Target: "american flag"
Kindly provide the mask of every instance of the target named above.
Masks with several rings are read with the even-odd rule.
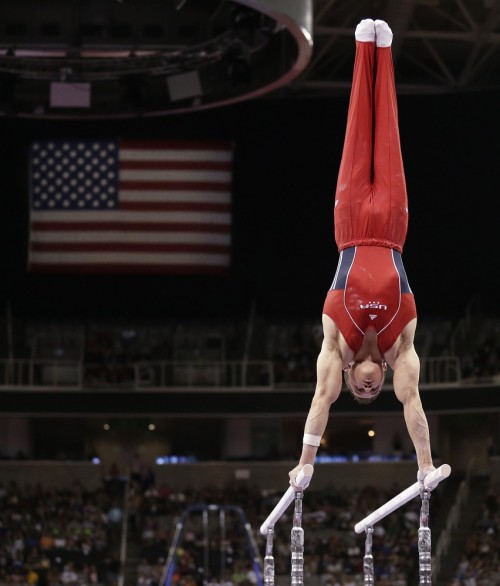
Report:
[[[230,251],[232,162],[232,145],[224,142],[197,142],[70,140],[43,140],[32,143],[30,150],[30,189],[31,195],[29,269],[35,271],[106,273],[225,273],[229,267]]]

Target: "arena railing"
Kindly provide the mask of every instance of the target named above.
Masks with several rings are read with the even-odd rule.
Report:
[[[163,389],[176,387],[187,388],[251,388],[269,390],[276,388],[273,361],[144,361],[125,363],[89,363],[77,360],[49,359],[12,359],[0,361],[0,387],[29,388],[64,388],[79,389],[117,387],[133,390],[152,389]],[[451,356],[421,359],[421,384],[422,389],[429,385],[459,385],[462,381],[459,357]],[[297,385],[309,389],[314,382],[313,378]],[[390,384],[390,375],[386,381]]]
[[[0,361],[0,387],[29,388],[63,388],[80,389],[116,387],[134,390],[180,387],[185,388],[257,388],[265,390],[274,388],[273,363],[269,361],[205,361],[201,362],[173,361],[148,361],[110,364],[85,363],[81,361],[17,359]]]
[[[84,365],[81,360],[61,360],[49,359],[45,360],[23,359],[0,360],[0,385],[6,387],[20,387],[24,388],[41,387],[69,387],[77,389],[83,388],[83,379]]]
[[[442,356],[438,357],[428,357],[421,360],[420,384],[449,383],[456,383],[460,382],[462,378],[461,365],[460,359],[456,356]]]

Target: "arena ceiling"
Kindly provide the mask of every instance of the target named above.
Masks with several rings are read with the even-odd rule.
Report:
[[[349,88],[352,71],[352,47],[353,31],[357,22],[364,17],[378,18],[388,21],[394,33],[393,51],[399,92],[411,94],[427,94],[498,88],[500,84],[500,0],[355,0],[314,0],[314,53],[312,61],[300,79],[297,88],[302,94],[335,93]]]
[[[43,0],[1,0],[0,5],[0,112],[7,116],[63,118],[114,117],[174,113],[217,106],[266,95],[277,99],[335,95],[346,93],[350,87],[354,51],[353,32],[359,19],[369,17],[387,19],[395,34],[393,49],[399,93],[426,94],[492,89],[500,87],[500,0]]]

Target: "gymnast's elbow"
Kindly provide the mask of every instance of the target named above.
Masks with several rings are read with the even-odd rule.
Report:
[[[320,384],[317,384],[313,399],[313,404],[319,407],[324,407],[329,409],[332,404],[337,400],[340,394],[341,388],[336,385],[334,387]]]
[[[394,388],[396,396],[401,403],[406,407],[417,407],[421,406],[421,401],[418,386],[418,382],[409,382],[402,386],[395,386]]]

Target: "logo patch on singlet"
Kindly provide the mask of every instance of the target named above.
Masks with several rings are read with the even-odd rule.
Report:
[[[370,319],[373,321],[375,318],[376,320],[377,315],[375,314],[369,314]]]
[[[370,309],[370,308],[374,309],[387,310],[387,305],[382,304],[378,301],[370,301],[365,304],[361,303],[360,304],[360,309]]]

